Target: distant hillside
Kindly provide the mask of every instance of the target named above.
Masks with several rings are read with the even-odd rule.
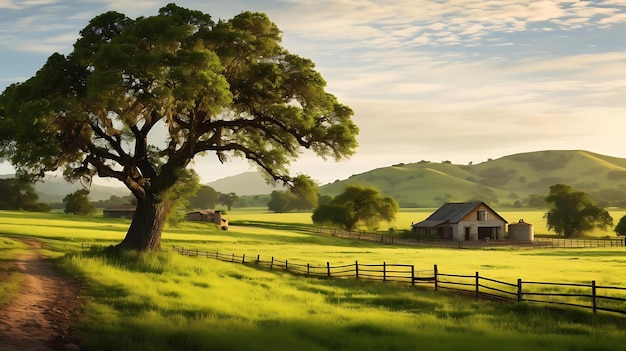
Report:
[[[67,183],[62,177],[52,177],[46,176],[43,182],[37,182],[34,187],[39,197],[39,201],[45,203],[52,203],[61,202],[65,196],[82,188],[82,185],[78,183],[74,184]],[[93,184],[90,189],[90,196],[93,201],[108,200],[113,195],[120,196],[126,196],[130,195],[130,191],[124,187],[101,186]],[[4,175],[0,175],[0,179],[15,177],[13,174],[6,174]]]
[[[546,196],[552,184],[564,183],[589,193],[603,207],[615,206],[626,207],[626,159],[607,156],[586,151],[574,151],[545,151],[516,154],[478,164],[460,165],[444,162],[434,162],[402,163],[353,175],[347,179],[321,186],[320,191],[323,195],[336,195],[342,192],[347,184],[375,186],[386,196],[390,196],[397,200],[402,207],[438,207],[444,202],[455,201],[481,200],[495,205],[516,207],[527,206],[532,199],[536,200]],[[205,184],[222,193],[234,192],[240,196],[267,195],[282,188],[269,186],[259,172],[247,172],[224,178]],[[64,196],[80,188],[80,185],[67,184],[60,178],[46,178],[44,183],[37,183],[35,188],[42,202],[61,202]],[[95,201],[109,199],[111,195],[125,196],[130,194],[124,187],[112,187],[93,185],[91,189],[91,198]],[[263,198],[256,202],[267,203]],[[0,175],[5,178],[12,175]]]
[[[224,178],[205,184],[222,193],[229,193],[233,192],[240,196],[257,195],[269,194],[275,190],[285,190],[281,187],[275,187],[267,184],[267,183],[263,177],[259,172],[245,172],[240,174]]]
[[[603,206],[626,206],[626,159],[611,157],[584,151],[542,151],[529,153],[516,154],[474,165],[457,165],[449,163],[436,163],[425,161],[407,164],[399,164],[354,175],[347,180],[339,181],[321,187],[321,193],[333,196],[343,191],[347,184],[359,184],[377,187],[384,195],[394,197],[402,207],[436,207],[447,201],[481,200],[496,204],[515,206],[525,205],[532,194],[546,196],[551,185],[558,183],[565,183],[587,192]]]

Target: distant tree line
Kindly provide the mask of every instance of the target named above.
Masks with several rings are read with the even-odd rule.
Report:
[[[20,210],[36,212],[48,212],[52,209],[49,205],[39,202],[39,195],[35,192],[33,183],[16,178],[8,178],[6,179],[0,179],[0,201],[0,210]]]

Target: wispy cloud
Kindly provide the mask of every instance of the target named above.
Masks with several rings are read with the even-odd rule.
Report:
[[[626,92],[626,0],[548,0],[530,1],[514,0],[382,1],[366,0],[230,0],[178,0],[178,5],[204,11],[217,18],[229,18],[245,10],[264,11],[283,30],[285,47],[296,54],[312,58],[328,83],[328,89],[355,110],[355,119],[360,128],[360,151],[349,164],[350,171],[371,169],[381,159],[387,164],[425,159],[478,160],[516,152],[553,148],[590,148],[598,152],[626,148],[620,133],[625,130]],[[164,3],[154,0],[121,1],[38,0],[28,1],[0,0],[0,85],[6,85],[37,70],[31,63],[41,62],[54,51],[68,52],[83,27],[93,16],[114,9],[131,17],[154,15]],[[321,168],[311,165],[312,174]],[[334,168],[324,166],[324,172]]]

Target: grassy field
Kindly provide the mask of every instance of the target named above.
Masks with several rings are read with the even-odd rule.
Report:
[[[74,324],[81,334],[81,350],[294,350],[487,350],[505,347],[511,350],[620,350],[626,340],[623,330],[625,317],[573,309],[557,312],[529,304],[507,304],[473,300],[466,297],[400,285],[344,280],[314,279],[203,258],[181,256],[171,251],[147,254],[128,253],[123,256],[106,256],[97,249],[83,250],[82,244],[107,245],[119,242],[124,236],[129,220],[0,211],[0,252],[9,258],[22,248],[11,236],[34,236],[46,243],[46,255],[56,258],[58,264],[85,283],[84,310]],[[317,264],[332,263],[406,263],[428,270],[436,263],[442,273],[471,274],[480,270],[481,275],[509,281],[517,278],[563,282],[587,282],[594,279],[600,284],[626,286],[624,248],[602,249],[537,250],[500,249],[496,250],[457,250],[380,246],[376,244],[269,227],[236,226],[225,232],[205,224],[186,224],[179,228],[166,228],[163,237],[163,248],[174,245],[197,249],[284,259],[294,262]],[[266,214],[249,211],[246,216],[251,220],[260,220]],[[284,217],[284,222],[274,218],[274,222],[290,223],[293,218]]]
[[[294,223],[312,225],[311,217],[311,213],[276,213],[268,211],[264,208],[246,208],[238,209],[236,208],[228,213],[227,217],[231,223],[244,223],[249,221],[256,222],[285,223]],[[553,232],[547,230],[546,221],[543,217],[547,210],[532,209],[526,210],[501,210],[496,208],[495,210],[509,223],[515,223],[522,219],[527,223],[533,224],[536,235],[546,236],[557,235]],[[400,231],[410,229],[411,224],[419,222],[425,219],[437,209],[435,208],[405,209],[398,212],[394,221],[390,223],[382,222],[379,231],[388,231],[390,227],[396,231]],[[607,230],[597,229],[587,234],[590,237],[605,237],[616,238],[614,227]],[[626,210],[608,210],[614,220],[614,225],[617,224],[622,216],[626,215]]]

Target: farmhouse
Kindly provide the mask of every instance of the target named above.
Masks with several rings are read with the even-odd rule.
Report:
[[[426,220],[412,225],[412,231],[419,234],[436,236],[442,239],[461,241],[466,240],[492,240],[503,239],[505,234],[507,221],[502,218],[496,211],[483,202],[464,202],[460,203],[446,203],[433,213]]]
[[[136,209],[136,205],[130,204],[125,204],[127,205],[116,206],[103,209],[103,217],[120,218],[133,218]]]
[[[224,230],[228,229],[228,220],[222,217],[221,211],[217,210],[213,212],[208,210],[201,210],[199,211],[190,212],[186,214],[186,220],[191,221],[195,221],[210,222],[214,223]]]

